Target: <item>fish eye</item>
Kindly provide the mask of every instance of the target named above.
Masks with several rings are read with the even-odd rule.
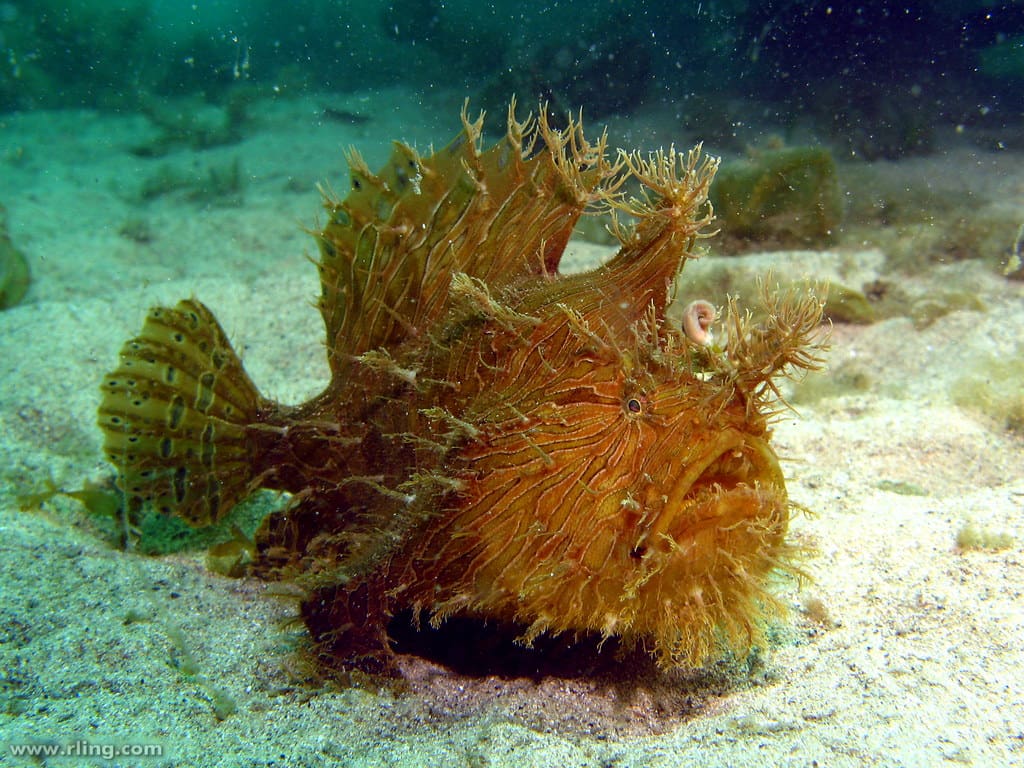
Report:
[[[629,412],[635,414],[641,413],[642,409],[642,404],[638,399],[634,398],[629,398],[626,403],[626,407]]]

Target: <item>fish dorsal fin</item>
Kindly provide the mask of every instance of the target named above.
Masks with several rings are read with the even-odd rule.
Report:
[[[590,271],[563,276],[558,280],[539,282],[521,296],[514,310],[525,315],[553,317],[556,324],[564,323],[567,316],[573,325],[598,330],[610,341],[627,342],[661,325],[673,296],[676,280],[686,261],[698,257],[697,242],[713,235],[714,212],[707,196],[720,160],[704,154],[701,144],[689,151],[661,150],[646,155],[620,152],[625,178],[633,180],[634,196],[606,200],[612,213],[610,230],[622,245],[614,257]],[[621,222],[620,215],[631,223]]]
[[[319,305],[326,325],[328,354],[333,376],[342,375],[354,357],[378,348],[391,348],[421,334],[446,311],[451,276],[458,272],[484,281],[492,290],[499,290],[528,276],[554,272],[577,220],[586,207],[602,203],[615,192],[618,165],[607,161],[605,136],[593,145],[585,140],[580,122],[571,117],[565,130],[552,129],[542,108],[537,119],[515,120],[514,99],[509,109],[505,139],[487,150],[481,148],[483,114],[473,122],[462,108],[463,131],[448,146],[424,158],[408,145],[397,143],[386,166],[373,174],[357,152],[349,152],[352,190],[344,200],[326,199],[330,220],[319,235],[321,291]]]

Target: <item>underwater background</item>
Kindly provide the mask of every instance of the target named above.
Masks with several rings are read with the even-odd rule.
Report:
[[[215,2],[0,2],[0,702],[0,765],[323,766],[1024,765],[1024,559],[1024,265],[1024,2],[440,2]],[[682,273],[678,291],[724,305],[729,295],[756,296],[758,277],[828,283],[832,343],[827,370],[786,387],[792,409],[773,428],[792,500],[808,511],[791,526],[811,581],[778,587],[791,614],[749,658],[675,672],[550,649],[469,648],[407,638],[401,683],[330,675],[310,660],[294,594],[244,575],[245,537],[279,497],[257,496],[240,527],[194,530],[149,510],[124,510],[96,423],[100,382],[151,307],[192,295],[213,306],[259,388],[283,403],[303,402],[327,383],[311,232],[323,224],[319,189],[347,189],[346,149],[354,145],[376,169],[398,139],[426,152],[456,135],[463,101],[487,112],[488,143],[498,138],[513,94],[524,112],[544,102],[555,123],[581,110],[590,136],[607,127],[610,146],[641,150],[702,145],[723,162],[711,193],[720,232]],[[601,218],[582,221],[561,266],[581,271],[609,258],[616,247]]]

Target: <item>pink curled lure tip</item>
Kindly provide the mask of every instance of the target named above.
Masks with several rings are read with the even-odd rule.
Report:
[[[717,310],[711,303],[705,300],[700,299],[690,302],[683,311],[682,326],[687,337],[696,344],[707,346],[712,342],[711,326],[717,318]]]

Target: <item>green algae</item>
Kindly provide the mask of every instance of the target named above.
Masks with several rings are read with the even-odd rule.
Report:
[[[163,555],[184,551],[209,550],[208,559],[213,571],[230,576],[243,576],[254,555],[253,534],[277,499],[274,493],[260,494],[243,504],[218,523],[202,528],[193,528],[183,521],[137,503],[125,505],[123,495],[110,478],[98,483],[87,481],[81,488],[68,490],[58,486],[51,477],[46,477],[41,488],[16,496],[19,508],[26,512],[39,510],[59,497],[72,499],[80,504],[87,524],[98,537],[120,549],[131,549],[145,555]]]
[[[242,205],[244,194],[244,176],[239,159],[236,157],[226,161],[217,163],[212,162],[199,169],[179,167],[165,162],[144,180],[139,190],[139,197],[142,202],[149,202],[159,198],[177,193],[188,201],[205,206],[216,206],[233,207]],[[129,230],[129,238],[134,234]]]
[[[969,520],[959,530],[956,537],[956,545],[961,551],[977,550],[997,551],[1012,548],[1016,542],[1012,534],[979,525]]]
[[[0,204],[0,310],[7,309],[16,305],[21,302],[28,290],[31,281],[30,272],[27,260],[22,252],[12,243],[8,233],[6,209]]]
[[[163,628],[170,644],[168,662],[185,680],[195,684],[211,705],[212,712],[219,722],[237,712],[238,704],[226,689],[213,684],[207,676],[203,675],[201,665],[192,649],[191,644],[182,629],[176,625],[164,621]]]
[[[259,94],[258,90],[251,86],[237,86],[227,94],[223,106],[219,107],[195,98],[171,102],[146,96],[140,98],[139,107],[159,131],[156,137],[131,149],[132,153],[140,157],[162,157],[183,148],[196,151],[236,144],[242,140],[245,126],[249,120],[248,110]]]
[[[941,318],[956,311],[971,311],[982,312],[987,311],[987,305],[973,290],[954,287],[947,289],[934,288],[930,293],[919,296],[912,302],[906,315],[912,320],[916,329],[921,330],[928,327]]]
[[[863,292],[829,280],[827,284],[827,291],[825,311],[825,318],[833,322],[863,325],[875,322],[878,318],[877,312]]]
[[[1024,390],[1020,384],[1024,379],[1024,350],[1018,349],[1015,354],[1007,356],[984,355],[963,361],[964,375],[955,380],[951,388],[951,396],[954,403],[964,409],[978,413],[991,419],[1013,434],[1024,436]]]
[[[877,372],[862,360],[855,359],[837,362],[830,367],[828,376],[809,377],[793,383],[791,394],[787,396],[787,400],[794,405],[805,405],[840,396],[868,392],[878,386]]]
[[[917,484],[905,481],[882,479],[876,483],[876,487],[881,490],[905,496],[928,496],[927,490]]]
[[[993,272],[1005,271],[1008,253],[1016,249],[1015,236],[1021,229],[1020,207],[1011,198],[974,191],[965,196],[963,185],[956,177],[937,178],[913,166],[901,169],[873,164],[848,164],[841,166],[847,204],[843,226],[843,242],[877,248],[887,255],[888,272],[897,271],[919,274],[937,264],[946,264],[979,259],[991,265]]]
[[[769,243],[779,247],[818,246],[833,242],[842,217],[842,198],[834,159],[827,150],[816,147],[791,147],[753,153],[750,158],[723,163],[710,192],[711,201],[726,238]]]

